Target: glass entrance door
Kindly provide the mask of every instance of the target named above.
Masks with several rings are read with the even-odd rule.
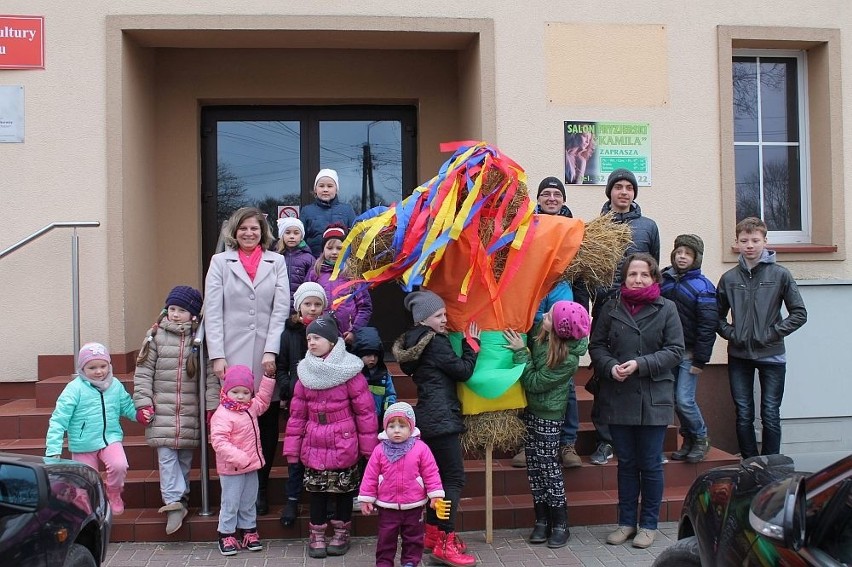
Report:
[[[222,248],[219,236],[223,224],[235,210],[243,206],[256,206],[267,214],[275,233],[278,213],[289,214],[314,201],[313,182],[320,168],[336,169],[340,179],[339,198],[349,203],[358,214],[374,206],[391,204],[407,196],[417,186],[416,167],[416,109],[412,106],[364,106],[292,107],[208,107],[202,110],[202,242],[205,274],[211,256]],[[405,329],[401,292],[396,286],[385,286],[371,292],[374,304],[372,324],[378,327],[387,346]]]

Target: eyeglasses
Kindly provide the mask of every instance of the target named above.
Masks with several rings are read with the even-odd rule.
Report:
[[[562,196],[561,192],[557,191],[547,192],[549,191],[545,191],[541,193],[540,193],[539,197],[549,198],[553,197],[557,197],[561,198]]]

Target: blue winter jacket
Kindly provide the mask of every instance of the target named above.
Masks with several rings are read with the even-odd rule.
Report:
[[[87,381],[77,375],[64,389],[57,400],[55,408],[49,422],[49,426],[46,438],[46,456],[59,455],[62,451],[63,439],[67,431],[69,451],[73,453],[83,453],[96,451],[104,448],[109,444],[123,441],[123,432],[119,421],[121,415],[136,422],[136,410],[131,397],[121,382],[114,378],[105,392],[101,392]]]
[[[704,276],[699,268],[689,270],[680,274],[675,268],[670,266],[663,271],[663,281],[661,285],[661,295],[675,303],[683,329],[685,347],[692,355],[692,365],[701,369],[710,359],[716,336],[718,317],[715,286]]]
[[[348,230],[353,226],[356,215],[354,209],[347,203],[341,202],[336,195],[331,201],[323,201],[319,199],[315,199],[314,203],[308,205],[303,208],[300,215],[300,219],[303,223],[305,228],[305,240],[308,245],[313,256],[318,259],[322,254],[322,234],[330,224],[337,223],[344,225]]]

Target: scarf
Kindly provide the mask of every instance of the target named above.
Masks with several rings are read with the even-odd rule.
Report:
[[[241,402],[231,399],[223,389],[220,393],[220,405],[224,406],[226,409],[237,412],[245,412],[250,408],[253,402],[253,399],[246,402]]]
[[[100,380],[94,380],[90,379],[84,375],[81,370],[79,374],[81,379],[90,384],[95,388],[101,392],[104,392],[111,386],[114,377],[111,371],[104,379]]]
[[[346,351],[345,343],[342,338],[338,338],[337,342],[329,353],[323,357],[317,357],[308,352],[303,360],[298,363],[297,370],[298,377],[305,388],[315,390],[326,390],[345,383],[350,379],[359,374],[364,366],[360,358]]]
[[[246,254],[242,249],[238,249],[238,253],[239,259],[251,281],[253,282],[257,272],[263,253],[262,246],[256,246],[254,250],[250,254]]]
[[[656,282],[645,288],[633,288],[621,287],[621,298],[624,305],[631,316],[635,316],[640,311],[642,307],[655,301],[660,295],[660,284]]]
[[[389,461],[393,463],[405,456],[409,452],[416,442],[416,439],[413,435],[404,441],[399,443],[394,442],[389,439],[382,439],[382,445],[384,454]]]

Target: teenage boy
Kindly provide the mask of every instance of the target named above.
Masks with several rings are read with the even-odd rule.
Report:
[[[680,433],[683,438],[682,447],[670,455],[673,460],[697,463],[705,459],[710,447],[706,424],[696,400],[697,381],[705,365],[709,362],[716,337],[718,318],[715,287],[701,272],[704,244],[699,236],[692,234],[683,234],[676,237],[671,255],[672,265],[662,272],[661,295],[675,303],[683,329],[686,349],[681,363],[671,371],[675,377],[676,411],[680,424]]]
[[[736,411],[736,432],[742,459],[759,455],[754,427],[754,375],[757,370],[761,388],[762,455],[779,454],[781,437],[780,408],[783,396],[786,368],[784,338],[802,326],[807,321],[807,312],[796,283],[788,270],[775,262],[775,252],[765,249],[767,241],[767,226],[762,220],[751,216],[736,224],[736,246],[740,254],[738,265],[723,274],[717,287],[717,299],[719,315],[718,334],[728,341],[728,371],[731,391]],[[785,319],[781,313],[782,304],[787,308],[788,315]],[[730,310],[731,322],[726,319]]]

